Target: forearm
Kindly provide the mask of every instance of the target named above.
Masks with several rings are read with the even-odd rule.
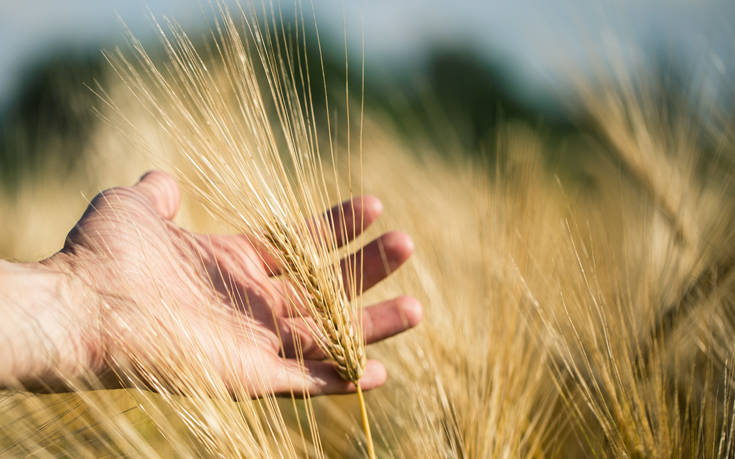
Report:
[[[71,273],[58,264],[50,261],[42,263],[11,263],[0,259],[0,386],[7,387],[19,384],[36,387],[60,378],[75,376],[94,359],[89,344],[85,342],[85,328],[91,325],[93,306],[92,294],[86,294],[85,287]]]

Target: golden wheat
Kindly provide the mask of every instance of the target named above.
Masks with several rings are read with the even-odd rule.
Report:
[[[511,124],[499,132],[495,165],[462,160],[464,152],[437,152],[433,145],[413,146],[424,154],[416,155],[377,119],[367,125],[362,169],[340,160],[342,146],[315,124],[305,73],[300,71],[296,44],[274,39],[254,12],[222,13],[212,58],[202,57],[177,26],[161,31],[168,59],[155,63],[135,41],[137,62],[111,56],[124,84],[108,94],[104,116],[143,139],[135,144],[176,172],[207,210],[192,206],[182,220],[194,227],[241,232],[268,249],[291,280],[285,292],[294,314],[312,318],[311,331],[344,378],[358,383],[366,361],[360,310],[362,302],[391,293],[415,292],[426,309],[425,323],[416,331],[377,346],[375,351],[392,376],[384,389],[364,395],[372,408],[376,454],[389,457],[730,457],[733,453],[735,417],[732,370],[733,302],[733,140],[726,130],[697,131],[687,113],[668,113],[634,78],[620,74],[601,88],[584,86],[581,93],[605,143],[598,148],[614,160],[591,164],[594,189],[557,178],[545,167],[543,138],[528,128]],[[227,388],[197,342],[185,334],[194,324],[163,304],[163,317],[140,316],[140,322],[173,321],[182,335],[150,327],[151,349],[131,349],[118,359],[128,390],[89,393],[80,389],[99,388],[92,380],[71,395],[5,394],[0,443],[8,454],[94,456],[106,453],[145,456],[345,457],[365,452],[352,415],[353,401],[337,397],[249,400],[248,387]],[[363,187],[382,197],[389,211],[382,225],[407,228],[419,249],[411,265],[360,300],[359,265],[346,265],[346,282],[338,265],[343,252],[329,230],[354,224],[334,214],[312,219],[331,202],[350,196]],[[58,246],[71,221],[60,211],[48,236],[4,230],[3,256],[38,257]],[[126,162],[121,182],[148,168],[146,163]],[[4,215],[33,215],[26,207],[5,205]],[[78,214],[84,201],[68,198],[71,215]],[[99,145],[108,147],[109,127],[101,127]],[[20,249],[44,243],[47,250],[23,254]],[[712,144],[727,167],[707,156]],[[215,327],[223,318],[214,313],[206,318]],[[101,185],[85,183],[79,187],[92,191]],[[229,342],[212,343],[226,352]]]

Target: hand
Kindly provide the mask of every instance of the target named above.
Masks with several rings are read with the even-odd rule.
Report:
[[[66,318],[55,322],[66,329],[61,332],[46,324],[44,348],[56,348],[54,363],[33,366],[33,370],[17,376],[22,380],[43,379],[54,367],[81,374],[90,370],[99,375],[117,372],[116,364],[126,355],[150,365],[172,365],[171,357],[186,360],[186,346],[171,350],[185,341],[201,352],[229,388],[245,388],[251,397],[270,393],[309,393],[313,395],[354,391],[354,385],[341,380],[313,339],[303,319],[292,317],[287,297],[294,291],[283,277],[273,276],[278,270],[266,253],[243,236],[194,234],[171,222],[178,210],[180,197],[176,181],[161,171],[147,173],[135,186],[109,189],[98,195],[68,236],[63,250],[41,263],[44,270],[70,273],[64,287],[69,304],[54,308],[54,317]],[[379,341],[416,325],[421,317],[421,307],[414,298],[400,297],[364,308],[363,322],[366,343]],[[401,232],[389,232],[363,248],[363,290],[373,286],[406,261],[413,249],[411,239]],[[332,214],[344,213],[350,223],[349,212],[362,213],[365,228],[381,214],[382,206],[378,199],[368,196],[335,207]],[[369,389],[383,384],[387,376],[381,363],[369,360],[360,387]],[[342,245],[358,235],[363,228],[347,228],[346,235],[338,230],[337,239]],[[297,341],[303,353],[303,362],[294,358]]]

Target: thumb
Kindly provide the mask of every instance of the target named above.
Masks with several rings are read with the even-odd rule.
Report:
[[[163,218],[170,220],[174,218],[179,208],[180,202],[180,194],[178,186],[173,178],[165,172],[155,170],[150,171],[143,175],[137,184],[133,188],[145,197],[151,207]]]

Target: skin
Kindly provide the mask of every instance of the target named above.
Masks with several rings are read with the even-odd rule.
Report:
[[[22,264],[0,261],[0,375],[0,385],[7,387],[19,384],[31,390],[48,391],[67,390],[66,380],[92,374],[106,387],[120,385],[120,378],[110,376],[120,371],[124,356],[140,356],[148,366],[166,373],[166,346],[182,346],[172,351],[185,358],[201,353],[230,391],[257,397],[267,393],[315,395],[355,391],[354,385],[341,380],[314,340],[304,319],[293,315],[291,304],[301,301],[268,254],[245,236],[194,234],[172,223],[181,199],[176,182],[164,172],[152,171],[131,187],[117,187],[98,194],[68,236],[63,249],[43,262]],[[367,343],[376,342],[418,325],[422,313],[420,305],[414,298],[403,296],[365,307],[363,317],[363,334]],[[411,239],[401,232],[389,232],[369,243],[351,257],[362,256],[364,290],[376,284],[406,261],[414,249]],[[365,196],[335,207],[331,215],[344,214],[348,223],[353,210],[362,217],[365,228],[379,216],[383,206],[375,197]],[[380,386],[386,381],[386,371],[380,362],[369,360],[360,384],[364,390]],[[335,234],[342,245],[360,234],[363,228],[347,228]],[[295,359],[297,342],[303,351],[303,359]]]

